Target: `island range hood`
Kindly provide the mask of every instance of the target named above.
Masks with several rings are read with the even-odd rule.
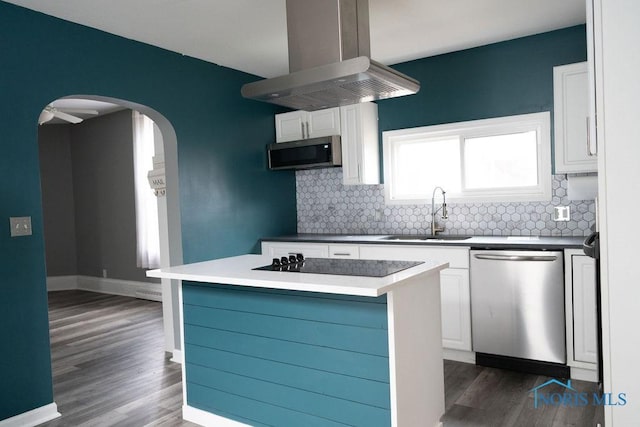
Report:
[[[242,87],[241,94],[246,98],[272,103],[298,110],[309,111],[414,94],[419,91],[420,85],[418,81],[370,59],[369,18],[368,0],[286,0],[290,74],[246,84]]]

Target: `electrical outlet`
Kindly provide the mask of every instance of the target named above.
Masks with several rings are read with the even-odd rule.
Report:
[[[570,207],[568,206],[557,206],[555,207],[554,208],[554,221],[558,222],[559,221],[569,221],[570,219]]]
[[[31,216],[25,217],[10,217],[11,237],[27,236],[32,235]]]
[[[103,269],[102,272],[102,276],[103,278],[107,278],[108,277],[107,270],[108,269]]]

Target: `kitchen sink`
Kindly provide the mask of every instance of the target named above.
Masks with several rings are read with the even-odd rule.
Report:
[[[390,235],[379,238],[381,240],[396,241],[459,241],[466,240],[471,238],[471,236],[445,235]]]

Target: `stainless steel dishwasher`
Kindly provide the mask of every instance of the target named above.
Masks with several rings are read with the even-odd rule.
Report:
[[[470,267],[473,349],[480,358],[482,353],[556,364],[566,364],[563,255],[562,251],[472,250]]]

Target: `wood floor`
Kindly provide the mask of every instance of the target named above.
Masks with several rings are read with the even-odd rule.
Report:
[[[49,293],[49,312],[54,389],[54,398],[62,417],[45,424],[50,427],[67,426],[196,426],[181,419],[182,394],[181,379],[181,365],[169,361],[165,355],[161,304],[157,302],[82,291],[58,291]]]
[[[49,292],[49,309],[54,389],[54,398],[63,417],[42,425],[51,427],[68,426],[132,426],[196,426],[181,419],[182,394],[180,365],[170,362],[164,354],[161,303],[82,291]],[[548,407],[534,408],[532,388],[547,381],[547,377],[524,374],[455,362],[445,361],[446,412],[443,421],[444,427],[496,427],[500,426],[579,427],[595,426],[602,417],[602,407]],[[595,389],[592,383],[574,381],[573,385],[577,390],[590,392]],[[563,393],[558,387],[550,391]]]
[[[534,407],[534,397],[530,390],[548,381],[550,377],[540,376],[449,361],[445,361],[444,367],[445,377],[445,403],[446,411],[443,420],[444,427],[508,427],[512,426],[523,427],[594,427],[603,422],[603,410],[601,406],[544,406]],[[592,393],[596,391],[596,384],[589,382],[573,380],[571,385],[579,392]],[[544,393],[561,393],[565,391],[561,386],[554,384],[544,388]]]

